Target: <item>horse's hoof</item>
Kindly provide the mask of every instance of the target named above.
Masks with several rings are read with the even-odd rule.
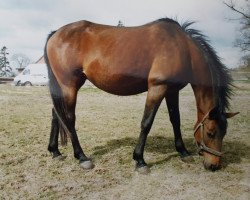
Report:
[[[146,175],[150,173],[150,168],[147,166],[144,166],[140,167],[136,167],[136,171],[140,174]]]
[[[93,169],[94,167],[94,165],[92,161],[90,160],[86,161],[84,161],[80,162],[80,166],[84,169]]]
[[[190,163],[195,161],[194,160],[193,156],[190,155],[188,156],[181,157],[181,160],[186,163]]]
[[[65,159],[66,157],[67,156],[59,155],[54,157],[53,156],[53,160],[61,161]]]

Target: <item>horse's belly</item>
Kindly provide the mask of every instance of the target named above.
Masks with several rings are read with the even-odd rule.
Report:
[[[143,62],[134,62],[128,59],[120,60],[114,59],[113,57],[111,58],[101,59],[97,59],[87,62],[85,58],[83,69],[86,76],[89,81],[102,90],[106,91],[106,92],[118,95],[132,95],[140,93],[147,91],[148,85],[148,76],[150,69],[150,64]],[[114,56],[116,58],[118,57]]]
[[[109,75],[101,74],[99,75],[95,74],[95,76],[90,76],[86,75],[89,81],[91,82],[97,87],[102,90],[112,94],[119,95],[127,96],[128,95],[133,95],[141,93],[147,91],[147,79],[146,79],[139,77],[135,77],[123,75]]]

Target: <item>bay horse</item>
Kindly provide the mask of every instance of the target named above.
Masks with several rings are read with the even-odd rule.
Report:
[[[141,130],[137,144],[134,149],[133,158],[136,162],[136,169],[142,173],[148,173],[149,169],[144,159],[144,149],[147,137],[158,109],[163,99],[165,99],[169,113],[170,120],[172,124],[175,138],[175,146],[181,157],[185,158],[191,156],[183,142],[180,127],[179,98],[179,91],[190,82],[195,96],[197,109],[197,120],[194,131],[194,137],[200,152],[204,157],[204,168],[214,171],[221,167],[222,141],[227,131],[227,119],[239,113],[227,113],[226,111],[229,107],[229,100],[232,93],[232,79],[227,69],[209,43],[208,39],[200,31],[190,28],[193,22],[187,22],[182,25],[170,18],[163,18],[141,26],[133,27],[117,27],[98,24],[87,21],[79,21],[64,26],[48,35],[44,55],[48,68],[50,93],[53,101],[52,118],[52,124],[48,149],[52,154],[54,159],[63,157],[58,148],[59,131],[62,137],[62,143],[66,143],[67,134],[73,144],[74,156],[79,160],[81,168],[90,169],[94,167],[92,160],[85,155],[80,145],[75,128],[75,109],[78,91],[87,79],[100,89],[112,94],[124,96],[133,95],[147,91],[147,95],[143,117],[141,123]]]

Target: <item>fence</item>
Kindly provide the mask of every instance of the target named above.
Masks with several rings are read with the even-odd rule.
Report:
[[[250,81],[250,72],[238,71],[231,71],[231,73],[233,80],[238,81]]]
[[[12,83],[11,82],[15,79],[11,77],[12,78],[6,77],[0,77],[0,84]]]

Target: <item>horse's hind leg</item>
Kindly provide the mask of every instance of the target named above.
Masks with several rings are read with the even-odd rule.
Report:
[[[49,152],[51,152],[54,159],[55,158],[60,158],[58,159],[62,158],[61,154],[58,148],[58,143],[59,127],[59,123],[58,118],[55,112],[54,107],[52,110],[52,115],[51,130],[49,143],[48,148]]]
[[[156,86],[150,87],[148,91],[146,103],[143,118],[141,124],[141,130],[138,142],[136,146],[133,154],[133,158],[136,162],[136,170],[137,170],[141,173],[147,173],[149,172],[149,168],[147,166],[146,162],[145,162],[143,157],[144,149],[147,137],[152,125],[156,114],[162,100],[164,98],[167,87],[168,86],[162,85],[158,85]]]
[[[174,132],[175,140],[175,146],[176,150],[180,153],[182,159],[184,160],[186,160],[184,159],[191,155],[190,154],[185,147],[184,142],[183,143],[180,127],[180,121],[179,104],[179,90],[173,91],[167,93],[166,96],[166,101],[169,113],[170,120],[172,124]]]
[[[91,160],[85,155],[80,145],[75,128],[75,121],[76,119],[75,114],[75,110],[77,95],[77,89],[72,87],[72,88],[65,87],[67,88],[62,88],[62,91],[64,99],[65,113],[66,121],[63,121],[65,127],[64,128],[65,130],[66,128],[69,133],[68,134],[70,137],[72,144],[75,158],[77,158],[80,162],[81,167],[88,169],[93,168],[93,164]]]

